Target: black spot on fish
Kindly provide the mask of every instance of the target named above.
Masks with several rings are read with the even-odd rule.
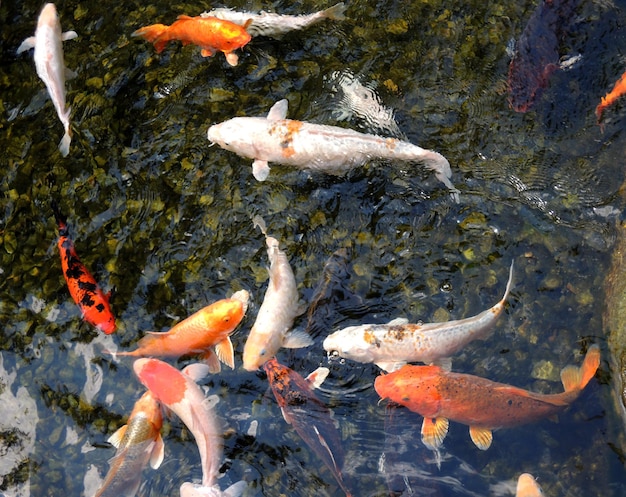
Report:
[[[99,303],[96,307],[96,308],[99,312],[103,312],[105,309],[105,307],[103,303]]]
[[[97,289],[97,285],[95,283],[86,281],[79,280],[78,282],[78,286],[80,289],[90,293],[94,293]]]

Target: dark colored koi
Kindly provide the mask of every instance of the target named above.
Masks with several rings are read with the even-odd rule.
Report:
[[[344,453],[340,441],[340,435],[330,415],[330,410],[314,395],[311,385],[319,385],[329,372],[326,368],[320,368],[305,379],[293,370],[279,363],[276,359],[272,358],[263,365],[273,392],[285,420],[292,425],[298,434],[304,441],[325,463],[346,495],[352,497],[344,482],[341,471],[344,459]]]
[[[510,62],[508,80],[509,105],[517,112],[525,112],[529,110],[541,90],[547,86],[549,78],[554,71],[559,68],[559,54],[558,49],[579,0],[542,0],[529,20],[515,47],[515,54]]]
[[[85,321],[86,321],[106,334],[112,334],[116,330],[115,318],[110,308],[109,301],[109,294],[104,294],[94,278],[78,257],[73,241],[69,236],[69,231],[66,218],[62,215],[55,201],[51,205],[59,231],[58,247],[61,257],[63,273],[72,297],[79,307]]]

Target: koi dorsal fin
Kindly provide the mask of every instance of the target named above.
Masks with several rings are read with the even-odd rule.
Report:
[[[270,109],[267,116],[267,120],[273,121],[282,120],[286,118],[288,109],[288,102],[286,99],[282,99],[274,104]]]

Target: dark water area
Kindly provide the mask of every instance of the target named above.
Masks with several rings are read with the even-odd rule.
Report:
[[[614,240],[614,227],[624,207],[625,99],[605,111],[603,133],[595,120],[595,107],[626,69],[626,2],[580,1],[558,48],[561,56],[582,55],[569,69],[556,70],[528,113],[515,113],[507,103],[508,45],[521,34],[538,2],[468,1],[377,2],[348,0],[345,22],[324,22],[276,40],[259,36],[239,51],[239,65],[231,68],[220,54],[204,60],[197,48],[173,42],[159,55],[149,43],[129,35],[141,25],[170,23],[180,14],[196,15],[222,3],[56,2],[63,31],[75,30],[79,37],[64,43],[65,62],[78,75],[65,83],[74,134],[67,158],[56,149],[63,130],[29,52],[16,55],[18,45],[34,32],[42,2],[2,2],[0,6],[0,320],[0,491],[5,495],[92,496],[95,472],[104,477],[115,449],[105,441],[124,421],[144,389],[133,375],[131,359],[114,360],[105,350],[132,348],[146,330],[165,331],[189,314],[242,288],[250,291],[252,304],[233,338],[236,365],[203,382],[221,399],[216,409],[227,427],[222,488],[242,479],[249,483],[244,496],[344,496],[330,472],[282,418],[263,372],[249,373],[240,366],[243,347],[267,287],[265,239],[251,220],[259,214],[288,255],[304,302],[315,302],[315,312],[298,317],[295,327],[309,330],[315,341],[310,348],[280,351],[277,359],[305,376],[321,365],[331,369],[318,394],[335,415],[346,455],[344,473],[354,496],[417,495],[512,495],[518,474],[532,472],[549,497],[620,496],[626,493],[623,453],[613,437],[621,429],[612,404],[605,331],[602,326],[603,286]],[[465,426],[451,421],[439,464],[420,441],[421,416],[380,403],[372,385],[380,370],[372,365],[328,360],[321,343],[326,335],[345,326],[405,317],[414,323],[469,318],[496,303],[504,291],[511,261],[515,262],[515,287],[491,337],[471,344],[453,358],[452,369],[543,393],[562,392],[558,371],[568,364],[580,365],[588,345],[599,343],[604,357],[599,372],[571,407],[556,419],[495,432],[492,447],[483,453],[472,444]],[[449,160],[461,200],[457,204],[433,174],[419,164],[375,160],[340,177],[274,165],[266,182],[255,181],[250,161],[208,143],[207,127],[235,116],[263,116],[276,101],[287,98],[290,118],[374,132],[381,129],[346,107],[332,73],[352,74],[393,113],[399,133],[411,142],[438,151]],[[111,296],[119,330],[106,338],[83,321],[64,281],[56,241],[58,236],[50,204],[54,198],[66,215],[79,255]],[[159,470],[146,469],[138,496],[178,495],[181,482],[201,479],[198,451],[191,433],[173,416],[164,425],[165,459]],[[296,14],[328,8],[333,3],[234,1],[226,5],[238,9]]]

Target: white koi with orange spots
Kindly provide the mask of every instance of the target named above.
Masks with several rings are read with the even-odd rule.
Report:
[[[475,316],[469,318],[440,323],[410,324],[405,318],[397,318],[386,324],[367,324],[348,327],[331,334],[324,340],[323,345],[330,357],[337,356],[364,363],[374,363],[385,371],[395,371],[408,362],[420,361],[428,364],[438,362],[446,369],[449,369],[449,357],[474,340],[487,338],[504,308],[505,303],[513,284],[513,262],[510,268],[508,283],[503,297],[497,304]]]
[[[426,167],[434,171],[437,178],[451,190],[455,199],[458,200],[458,192],[451,182],[451,171],[449,162],[445,157],[438,153],[401,140],[362,133],[349,129],[333,126],[313,124],[301,121],[286,119],[288,104],[287,100],[283,99],[272,106],[266,118],[260,117],[236,117],[210,127],[207,134],[209,140],[223,148],[241,156],[254,159],[253,166],[253,175],[258,181],[263,181],[268,177],[270,170],[268,163],[273,162],[337,175],[342,174],[373,159],[384,159],[423,162]]]

